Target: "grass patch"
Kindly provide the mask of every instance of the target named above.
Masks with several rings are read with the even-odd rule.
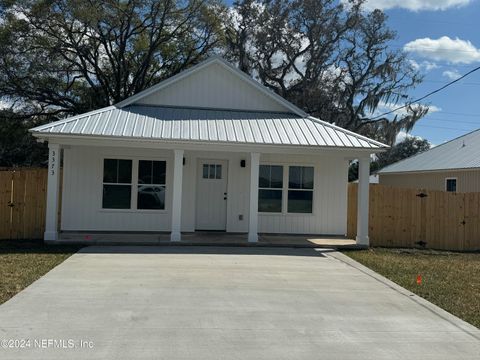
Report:
[[[343,252],[348,256],[377,272],[396,283],[442,308],[460,318],[480,328],[480,253],[461,253],[427,250],[374,248],[369,250],[347,251]],[[417,275],[422,275],[422,285],[417,285]]]
[[[0,305],[12,297],[53,268],[61,263],[78,250],[81,246],[75,246],[45,245],[42,240],[0,240]]]

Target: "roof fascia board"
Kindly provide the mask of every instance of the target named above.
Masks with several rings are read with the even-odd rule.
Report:
[[[133,138],[126,139],[116,137],[100,136],[64,135],[45,134],[43,135],[36,133],[34,136],[53,143],[68,145],[101,146],[118,147],[117,146],[168,149],[203,150],[234,152],[286,153],[307,154],[323,154],[335,152],[339,152],[346,158],[352,159],[383,151],[383,149],[342,147],[327,147],[313,146],[258,144],[239,143],[235,144],[222,142],[166,140]]]

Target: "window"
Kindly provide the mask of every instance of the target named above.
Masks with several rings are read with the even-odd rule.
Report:
[[[290,166],[289,169],[288,198],[288,213],[312,213],[314,178],[314,167],[294,166]]]
[[[108,159],[104,159],[103,190],[102,207],[106,209],[130,209],[131,207],[132,168],[132,160]]]
[[[260,165],[259,170],[259,188],[258,211],[261,212],[265,212],[282,213],[283,180],[283,166],[271,165]]]
[[[222,179],[222,165],[216,164],[203,164],[203,178],[206,179]]]
[[[139,160],[138,167],[137,205],[137,209],[165,209],[166,169],[166,161],[161,161]]]
[[[456,187],[457,179],[455,178],[446,178],[446,191],[449,192],[456,192]]]

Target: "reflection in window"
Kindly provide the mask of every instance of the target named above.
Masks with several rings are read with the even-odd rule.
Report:
[[[109,209],[131,209],[131,193],[132,171],[132,160],[110,159],[104,159],[103,180],[102,208]]]
[[[259,187],[258,210],[260,212],[267,212],[280,213],[282,212],[283,180],[283,166],[273,165],[260,165],[259,170]]]
[[[137,209],[165,209],[166,170],[166,162],[162,161],[140,160],[138,168],[138,177],[137,200]]]
[[[314,167],[294,166],[290,166],[289,171],[288,210],[289,213],[312,213],[313,199],[314,175]]]

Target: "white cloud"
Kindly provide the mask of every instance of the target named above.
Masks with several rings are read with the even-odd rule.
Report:
[[[458,38],[452,39],[447,36],[443,36],[438,39],[425,38],[417,39],[408,43],[404,46],[404,50],[425,58],[436,61],[445,61],[451,63],[463,63],[467,64],[480,61],[480,49],[476,48],[469,40],[462,40]]]
[[[423,70],[428,72],[429,71],[439,68],[439,67],[440,66],[433,62],[425,61],[420,62],[420,63],[412,59],[411,58],[410,63],[415,70]]]
[[[407,139],[408,138],[415,138],[421,140],[425,139],[419,136],[413,135],[404,131],[400,131],[397,135],[396,137],[395,144],[397,144]],[[430,142],[431,147],[435,146],[434,145],[433,146]]]
[[[367,0],[364,6],[368,10],[380,9],[385,10],[396,8],[400,8],[405,9],[412,11],[431,10],[445,10],[449,8],[454,8],[463,6],[467,5],[474,0]],[[342,2],[346,3],[346,0],[342,0]]]
[[[462,75],[457,71],[459,70],[454,69],[452,70],[447,70],[442,73],[442,75],[453,81],[461,77]]]

